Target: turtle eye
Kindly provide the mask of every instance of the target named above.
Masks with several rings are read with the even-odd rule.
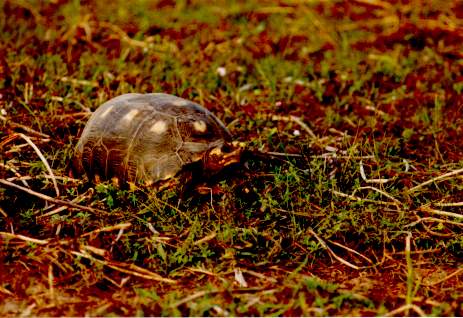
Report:
[[[226,142],[225,142],[222,147],[221,149],[223,153],[228,154],[226,153],[230,153],[236,149],[230,144]]]

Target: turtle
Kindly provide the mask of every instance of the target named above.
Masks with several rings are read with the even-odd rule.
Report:
[[[232,135],[223,123],[212,113],[202,106],[189,100],[165,93],[127,93],[109,100],[95,110],[85,126],[76,146],[73,162],[74,171],[79,174],[86,174],[90,180],[97,182],[104,180],[114,180],[118,185],[127,183],[150,185],[174,177],[187,166],[194,163],[199,163],[200,169],[210,175],[215,174],[226,166],[239,161],[240,151],[232,143]]]

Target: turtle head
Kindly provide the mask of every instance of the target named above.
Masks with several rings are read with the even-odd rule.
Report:
[[[215,174],[227,166],[238,163],[240,162],[241,156],[244,148],[237,143],[233,143],[225,142],[225,143],[212,148],[207,152],[203,158],[203,166],[204,170],[211,174]]]

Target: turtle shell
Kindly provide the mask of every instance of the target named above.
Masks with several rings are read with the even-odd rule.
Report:
[[[77,170],[81,172],[85,171],[90,179],[109,179],[115,177],[122,181],[151,183],[167,179],[174,176],[186,165],[200,160],[210,151],[215,148],[220,148],[231,139],[230,133],[221,121],[205,108],[188,100],[171,95],[161,93],[143,94],[137,94],[132,93],[122,95],[112,99],[103,104],[93,113],[83,131],[76,148],[75,162],[77,162]]]

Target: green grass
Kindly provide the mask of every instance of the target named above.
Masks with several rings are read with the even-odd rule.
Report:
[[[378,1],[310,1],[221,1],[213,4],[203,1],[72,2],[0,1],[0,178],[40,193],[42,197],[33,196],[4,182],[0,183],[0,314],[8,316],[28,315],[59,316],[181,316],[230,316],[422,315],[458,316],[463,314],[462,253],[462,107],[461,7],[451,2],[394,4]],[[181,175],[176,182],[149,187],[118,188],[108,182],[95,185],[82,176],[68,177],[73,150],[90,112],[114,96],[131,92],[164,92],[188,98],[207,107],[226,123],[236,139],[248,148],[239,165],[229,167],[216,176],[183,186]],[[26,134],[43,153],[57,178],[61,200],[86,207],[63,207],[63,202],[46,202],[43,197],[57,195],[43,162],[18,133]]]

